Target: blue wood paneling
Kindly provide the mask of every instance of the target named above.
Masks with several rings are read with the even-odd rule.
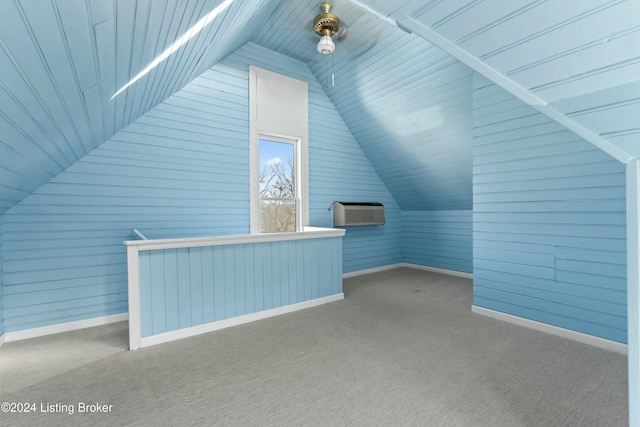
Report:
[[[342,293],[341,237],[328,238],[175,249],[140,251],[141,336],[145,337],[243,315]],[[192,316],[193,312],[208,313],[204,316]],[[268,288],[258,287],[257,283],[268,284]],[[193,275],[199,280],[189,280]]]
[[[615,143],[621,148],[635,157],[640,157],[640,127],[636,118],[640,116],[640,82],[637,81],[569,98],[553,103],[552,106],[577,122],[593,130],[604,138]]]
[[[331,228],[333,215],[330,209],[334,200],[354,201],[378,201],[385,205],[386,224],[382,226],[349,227],[343,242],[344,272],[350,272],[402,262],[402,249],[401,242],[402,222],[401,211],[395,199],[381,179],[331,101],[309,70],[296,61],[252,43],[248,44],[225,61],[243,70],[250,64],[309,82],[309,171],[310,225]]]
[[[412,0],[386,1],[335,2],[335,12],[347,22],[349,36],[338,41],[334,62],[336,87],[326,90],[389,189],[404,209],[470,209],[470,69],[419,37],[400,30],[393,23],[408,17],[478,64],[488,66],[517,86],[547,102],[598,140],[602,138],[634,156],[640,156],[639,129],[632,119],[637,116],[637,96],[631,97],[627,89],[637,86],[640,62],[636,47],[640,36],[636,17],[640,12],[640,3],[634,0],[585,0],[575,4],[533,0],[512,1],[505,5],[494,2],[468,0],[449,2]],[[15,204],[91,150],[248,40],[305,62],[320,82],[327,82],[328,59],[317,53],[309,25],[319,8],[306,0],[235,2],[181,49],[113,101],[110,96],[202,17],[220,4],[222,0],[194,0],[181,4],[170,1],[75,1],[53,0],[41,6],[34,2],[1,2],[0,7],[0,70],[0,180],[0,213]],[[590,99],[586,109],[574,109],[567,106]]]
[[[422,2],[406,0],[401,8],[376,2],[375,8],[397,19],[409,16],[422,25],[424,38],[439,43],[440,47],[465,59],[466,63],[482,72],[518,95],[528,97],[545,112],[559,119],[596,145],[609,150],[622,160],[640,156],[640,129],[634,119],[638,114],[638,101],[637,90],[640,73],[640,54],[637,47],[640,42],[640,29],[637,18],[640,14],[640,3],[634,0],[588,0],[577,2],[554,2],[533,0],[513,1],[506,5],[495,2],[469,0],[456,2]]]
[[[123,1],[56,0],[40,4],[36,2],[1,2],[0,7],[0,70],[0,153],[0,213],[4,211],[61,172],[80,158],[246,42],[262,22],[251,19],[262,11],[270,12],[273,1],[235,2],[166,60],[160,62],[150,73],[113,100],[112,95],[147,66],[191,27],[220,4],[222,0],[195,0],[181,4],[170,1]]]
[[[617,341],[626,342],[626,202],[624,166],[480,76],[474,77],[474,191],[473,238],[474,304],[491,309]]]
[[[319,82],[325,85],[332,60],[336,87],[325,87],[325,91],[382,180],[403,210],[472,209],[471,170],[471,71],[455,59],[416,36],[404,32],[382,20],[376,19],[349,1],[335,2],[333,11],[348,25],[347,37],[336,42],[336,50],[330,59],[316,52],[314,38],[309,36],[309,23],[319,11],[315,4],[305,1],[283,1],[252,39],[256,43],[277,51],[306,61]]]
[[[439,268],[461,272],[472,273],[473,268],[472,241],[472,211],[403,211],[403,250],[404,262],[425,266]]]
[[[302,63],[249,43],[105,142],[3,215],[4,308],[7,332],[127,311],[126,258],[122,242],[132,238],[131,229],[138,228],[150,238],[243,234],[249,233],[248,67],[249,63],[309,81],[310,116],[310,217],[312,225],[331,226],[332,212],[328,210],[333,200],[375,200],[385,204],[387,225],[349,229],[344,240],[344,270],[351,271],[402,262],[401,236],[402,220],[399,208],[308,68]],[[196,271],[193,279],[217,302],[240,298],[223,287],[210,287],[210,277],[223,271],[230,279],[245,273],[240,264],[233,268]],[[199,308],[192,304],[191,318],[208,322],[231,314],[238,309],[228,305]],[[257,293],[270,296],[254,301],[256,309],[274,307],[273,295],[284,292],[261,278],[256,278]],[[262,266],[268,276],[273,271],[293,277],[294,272],[270,264]],[[179,290],[172,289],[179,301],[182,295]],[[171,322],[181,322],[183,312]],[[198,296],[191,293],[190,302]]]

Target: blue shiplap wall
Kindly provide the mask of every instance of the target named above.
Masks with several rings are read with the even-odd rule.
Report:
[[[402,222],[401,210],[395,200],[379,177],[334,106],[309,69],[296,61],[250,42],[231,58],[227,58],[226,63],[232,62],[236,67],[245,67],[250,63],[263,68],[309,82],[309,171],[310,225],[332,227],[333,214],[330,209],[333,201],[378,201],[385,205],[386,224],[382,226],[369,226],[349,227],[343,241],[343,272],[350,272],[402,262],[402,244],[401,240]]]
[[[141,251],[139,257],[140,263],[141,337],[146,337],[302,302],[342,293],[341,237],[326,238],[175,249]]]
[[[290,0],[281,2],[253,37],[252,41],[279,52],[300,58],[307,62],[318,81],[327,82],[327,62],[333,62],[335,86],[326,88],[326,92],[380,177],[403,210],[472,210],[471,172],[472,138],[471,131],[472,71],[453,57],[414,34],[410,34],[364,11],[360,5],[347,1],[334,2],[333,12],[347,23],[349,37],[339,41],[331,58],[320,56],[310,42],[305,24],[311,22],[318,11],[316,2]],[[389,8],[396,12],[400,2],[364,1],[377,10]],[[421,0],[416,8],[423,8],[425,2]]]
[[[348,230],[344,242],[344,272],[401,262],[401,212],[306,65],[300,62],[249,43],[111,138],[9,210],[3,215],[4,307],[6,332],[119,313],[127,312],[126,257],[122,240],[132,239],[131,228],[138,228],[150,238],[162,238],[213,235],[248,234],[249,228],[248,68],[251,64],[309,82],[310,118],[310,225],[331,225],[332,213],[328,210],[333,200],[378,200],[386,205],[387,225]]]
[[[474,78],[474,164],[473,168],[474,208],[473,216],[474,304],[483,307],[621,342],[626,342],[626,266],[625,173],[624,166],[601,151],[477,74]]]
[[[403,211],[403,253],[405,262],[424,266],[433,267],[461,272],[472,273],[473,267],[472,244],[472,210],[460,210],[458,211]]]

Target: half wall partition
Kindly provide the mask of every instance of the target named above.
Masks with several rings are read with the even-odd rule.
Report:
[[[303,232],[233,236],[127,241],[130,350],[136,349],[244,323],[342,299],[342,239],[346,230],[306,227]]]

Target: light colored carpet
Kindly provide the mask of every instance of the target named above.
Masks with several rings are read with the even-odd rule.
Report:
[[[344,280],[345,300],[310,309],[128,353],[126,323],[6,344],[0,350],[0,401],[44,403],[73,405],[77,413],[0,414],[1,426],[62,425],[95,425],[340,426],[627,426],[627,373],[625,356],[472,314],[471,280],[410,269],[398,269]],[[112,404],[110,414],[77,414],[78,402]]]

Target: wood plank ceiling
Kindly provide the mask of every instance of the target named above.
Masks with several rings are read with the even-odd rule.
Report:
[[[640,112],[640,2],[632,0],[589,0],[561,3],[544,0],[406,0],[334,0],[334,10],[348,25],[347,37],[338,43],[334,58],[335,86],[325,90],[387,186],[404,210],[471,209],[471,69],[448,54],[455,53],[473,68],[487,70],[551,109],[563,119],[584,128],[587,136],[606,141],[630,156],[640,156],[640,129],[636,120]],[[53,0],[46,2],[7,0],[0,4],[0,214],[248,40],[305,62],[323,85],[332,65],[315,51],[316,39],[309,24],[318,11],[316,1],[302,0],[273,1],[261,0]],[[195,24],[221,5],[227,6],[214,20],[144,77],[111,100],[115,93]],[[398,21],[419,30],[410,35],[395,25]]]
[[[311,32],[310,25],[319,9],[303,1],[284,1],[254,37],[256,43],[306,62],[327,93],[377,172],[403,210],[471,209],[472,198],[471,177],[471,129],[471,70],[449,55],[418,37],[343,0],[334,2],[334,10],[347,28],[346,38],[337,41],[333,57],[324,57],[316,51],[318,37]],[[335,87],[331,84],[332,58]]]
[[[537,99],[553,116],[557,113],[567,119],[570,126],[574,123],[592,133],[594,144],[599,139],[621,151],[619,159],[640,156],[640,127],[637,119],[640,115],[640,3],[636,0],[588,0],[559,2],[547,0],[515,0],[507,2],[496,0],[415,0],[391,3],[378,0],[364,0],[363,3],[389,18],[413,25],[427,40],[442,40],[441,47],[453,54],[456,50],[467,57],[472,66],[478,65]]]
[[[131,87],[112,99],[115,93],[202,18],[223,4],[223,0],[64,0],[38,1],[6,0],[0,6],[0,214],[23,198],[227,55],[248,41],[258,22],[254,19],[269,1],[233,2],[195,36]]]

